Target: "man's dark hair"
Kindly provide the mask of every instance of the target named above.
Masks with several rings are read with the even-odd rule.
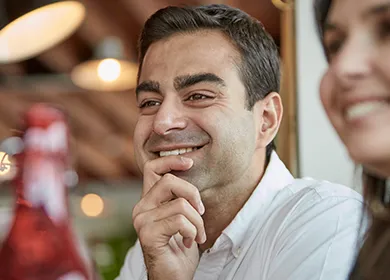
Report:
[[[240,53],[240,61],[237,62],[239,73],[246,89],[247,99],[247,107],[250,111],[256,102],[262,99],[271,92],[279,92],[280,84],[280,70],[278,49],[274,41],[260,22],[242,11],[225,5],[215,4],[195,7],[175,7],[171,6],[158,11],[149,18],[146,22],[140,37],[138,49],[140,62],[139,73],[141,72],[145,55],[150,46],[156,42],[176,34],[186,34],[204,30],[214,30],[221,31],[232,43]],[[266,155],[268,160],[275,147],[273,140],[267,147]]]

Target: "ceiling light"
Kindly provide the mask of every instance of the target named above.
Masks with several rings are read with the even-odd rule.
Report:
[[[84,6],[80,3],[76,1],[61,1],[38,8],[19,17],[0,30],[0,63],[11,63],[25,60],[38,55],[43,52],[53,47],[71,35],[80,25],[85,17],[86,11]]]

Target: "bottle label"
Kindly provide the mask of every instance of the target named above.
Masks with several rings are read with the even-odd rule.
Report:
[[[60,162],[53,158],[46,156],[41,156],[31,155],[25,158],[25,163],[23,171],[24,183],[24,190],[25,198],[35,207],[43,206],[50,218],[55,222],[60,221],[67,217],[67,209],[65,204],[64,169]],[[62,152],[66,149],[66,128],[64,124],[56,122],[46,129],[36,128],[32,128],[27,131],[25,139],[26,147],[32,150],[39,151],[43,154],[51,155],[51,153]]]
[[[86,280],[86,279],[81,273],[77,272],[71,272],[69,273],[68,273],[64,275],[57,279],[58,280]]]
[[[29,166],[26,161],[27,167],[24,171],[25,185],[25,198],[31,203],[33,207],[38,207],[43,206],[50,218],[55,222],[62,220],[67,217],[67,212],[65,202],[65,190],[63,184],[63,179],[61,175],[60,177],[54,165],[57,164],[47,159],[43,159],[38,162],[34,162]]]
[[[51,152],[62,152],[67,151],[67,128],[65,124],[60,122],[56,122],[52,124],[46,129],[35,127],[30,128],[26,131],[25,140],[25,144],[26,148],[50,153]]]

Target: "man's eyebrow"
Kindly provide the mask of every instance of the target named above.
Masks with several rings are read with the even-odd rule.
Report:
[[[176,90],[180,90],[194,85],[203,82],[207,82],[217,84],[217,85],[222,87],[226,87],[225,81],[223,79],[216,75],[212,73],[196,73],[198,74],[185,75],[176,77],[174,81],[174,86]]]
[[[185,75],[179,76],[174,79],[174,86],[176,90],[180,90],[194,85],[203,82],[207,82],[216,84],[221,87],[226,87],[226,84],[224,80],[218,76],[212,73],[196,73],[198,74]],[[137,86],[135,91],[137,98],[141,92],[152,92],[162,94],[160,88],[160,84],[155,81],[147,80],[142,82]]]
[[[144,81],[137,86],[135,91],[136,93],[137,98],[141,92],[153,92],[161,94],[160,85],[159,83],[155,81],[147,80],[148,81]]]

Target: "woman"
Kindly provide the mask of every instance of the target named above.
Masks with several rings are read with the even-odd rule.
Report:
[[[330,120],[348,151],[352,159],[358,164],[363,166],[364,186],[364,195],[372,223],[369,229],[349,279],[390,279],[390,179],[386,188],[386,178],[390,178],[390,0],[315,0],[315,9],[318,28],[329,66],[322,79],[320,90],[321,101]]]

